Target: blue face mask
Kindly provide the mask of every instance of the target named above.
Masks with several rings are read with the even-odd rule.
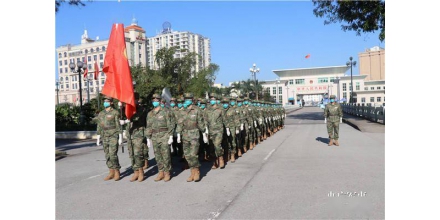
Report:
[[[238,104],[238,107],[241,107],[242,105],[242,103],[240,101]]]
[[[200,102],[198,102],[197,105],[200,106]]]
[[[160,105],[163,109],[165,107],[164,104],[160,104]]]
[[[185,102],[183,105],[184,108],[187,108],[188,106],[187,102],[186,104]]]
[[[182,108],[183,106],[183,104],[182,103],[178,103],[178,106],[177,104],[178,108]]]
[[[185,104],[188,106],[192,104],[192,100],[188,99],[189,100],[185,100]]]
[[[153,101],[152,103],[154,107],[155,107],[159,106],[159,102],[157,101]]]
[[[214,105],[218,102],[215,100],[211,100],[210,103],[212,105]]]
[[[242,104],[247,105],[249,104],[248,101],[243,101],[245,102]]]
[[[217,100],[217,104],[220,104],[221,103],[220,100]]]
[[[330,102],[334,102],[335,100],[334,99],[330,99]]]
[[[230,104],[232,106],[236,105],[235,104],[235,101],[231,101]]]
[[[223,105],[224,110],[225,109],[228,108],[228,104],[226,103],[224,104]]]
[[[175,106],[175,103],[170,103],[170,106],[173,107]]]
[[[205,107],[205,104],[201,104],[200,107],[201,109],[205,109],[206,105]]]
[[[105,108],[109,107],[110,105],[110,103],[108,102],[104,102],[103,104]]]

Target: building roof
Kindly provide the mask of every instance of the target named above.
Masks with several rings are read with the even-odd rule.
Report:
[[[304,68],[294,69],[276,70],[272,70],[274,73],[280,77],[302,76],[309,75],[316,75],[337,74],[344,74],[349,68],[348,66],[344,65],[343,66],[339,66],[321,67]]]
[[[133,29],[139,31],[143,33],[145,33],[145,31],[142,27],[135,25],[132,25],[128,26],[124,28],[125,32],[130,32],[128,31]]]

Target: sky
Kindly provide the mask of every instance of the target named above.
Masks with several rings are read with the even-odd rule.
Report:
[[[98,1],[90,2],[84,1],[86,6],[71,6],[63,3],[55,17],[56,47],[69,44],[76,45],[80,44],[81,36],[86,28],[90,38],[95,39],[97,35],[102,40],[109,39],[112,23],[122,23],[126,26],[130,25],[134,16],[138,21],[138,25],[145,29],[147,37],[153,37],[161,30],[163,22],[169,22],[173,31],[189,31],[209,38],[211,42],[211,62],[221,66],[216,78],[216,83],[222,83],[227,86],[230,82],[250,79],[251,75],[249,70],[255,62],[260,71],[257,75],[258,80],[273,80],[278,76],[271,71],[275,70],[345,65],[351,55],[357,62],[359,53],[374,46],[380,46],[385,48],[385,41],[381,43],[378,38],[379,32],[363,34],[357,37],[354,31],[346,32],[342,31],[340,23],[324,25],[324,19],[316,17],[313,13],[313,3],[308,1],[278,2],[264,2],[256,1],[234,2],[227,1],[223,2],[175,2],[163,1],[159,2],[133,1],[129,2],[105,1]],[[57,79],[57,66],[56,51],[54,51],[55,61],[55,74]],[[353,75],[359,74],[358,65],[353,68]],[[309,59],[304,57],[310,53]],[[346,74],[350,75],[350,69]]]

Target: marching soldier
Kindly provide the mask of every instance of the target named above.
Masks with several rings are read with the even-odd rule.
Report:
[[[191,174],[187,181],[188,182],[196,181],[197,183],[200,179],[200,163],[198,159],[199,143],[199,131],[203,132],[204,140],[207,143],[207,135],[208,131],[205,126],[202,113],[198,107],[193,105],[193,101],[194,97],[192,93],[185,93],[184,96],[185,101],[184,106],[186,105],[186,109],[184,111],[183,120],[182,124],[178,123],[177,128],[177,141],[178,143],[182,142],[184,154],[189,166],[191,169]]]
[[[101,111],[97,117],[97,145],[99,145],[100,139],[102,137],[103,146],[105,154],[106,162],[109,169],[109,174],[105,177],[105,181],[112,179],[116,181],[120,180],[120,173],[119,171],[121,167],[119,163],[118,155],[117,154],[119,146],[122,144],[122,133],[121,127],[119,122],[120,118],[119,112],[112,107],[113,103],[113,98],[105,96],[103,106],[104,104],[105,109]]]
[[[239,119],[238,121],[238,116],[234,108],[229,106],[232,103],[236,104],[235,103],[235,99],[223,98],[222,101],[224,110],[226,111],[224,113],[225,117],[224,126],[225,124],[226,134],[225,139],[227,140],[228,150],[228,159],[230,158],[231,162],[233,163],[235,162],[236,144],[235,140],[237,132],[236,128],[240,125],[238,125]]]
[[[219,166],[222,170],[224,167],[224,151],[222,147],[222,143],[224,122],[224,117],[222,108],[217,104],[216,97],[219,97],[215,94],[210,94],[210,106],[208,115],[206,123],[210,132],[209,135],[209,142],[210,150],[214,151],[214,161],[212,169],[217,169]]]
[[[200,141],[200,147],[199,152],[202,159],[202,160],[207,161],[209,161],[208,157],[209,155],[208,143],[205,143],[204,139],[203,141],[203,134],[200,134],[199,143]],[[199,101],[199,107],[203,116],[203,119],[205,123],[205,126],[208,127],[207,123],[206,123],[208,119],[209,110],[207,110],[206,100],[200,98]]]
[[[324,113],[325,121],[327,125],[327,130],[329,135],[330,141],[328,145],[329,146],[334,145],[339,146],[338,137],[339,139],[339,123],[342,123],[342,120],[343,114],[341,106],[337,103],[335,101],[336,96],[331,94],[330,99],[330,103],[325,106]]]
[[[143,169],[145,163],[144,159],[143,144],[144,146],[145,135],[146,121],[147,113],[145,108],[139,104],[139,93],[134,93],[135,97],[136,109],[136,113],[132,116],[130,120],[120,120],[121,125],[127,124],[126,129],[127,142],[127,146],[129,151],[129,156],[134,174],[130,180],[132,182],[138,180],[138,182],[142,182],[144,178],[144,174]]]
[[[245,97],[243,102],[244,106],[248,111],[248,119],[247,119],[249,124],[248,129],[249,127],[249,131],[247,135],[249,140],[249,149],[252,150],[255,146],[255,140],[256,134],[255,134],[257,126],[255,116],[255,109],[252,102],[248,99],[250,98]]]
[[[157,94],[153,94],[152,102],[154,109],[149,112],[147,116],[147,126],[146,130],[147,142],[148,148],[153,147],[158,169],[158,175],[154,181],[159,181],[163,179],[166,182],[170,180],[171,160],[171,155],[169,146],[172,142],[173,134],[172,123],[169,112],[160,107],[161,96]]]

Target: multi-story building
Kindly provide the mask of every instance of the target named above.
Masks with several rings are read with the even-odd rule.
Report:
[[[360,75],[367,75],[366,80],[365,78],[366,81],[385,80],[385,49],[378,47],[380,46],[376,46],[369,49],[368,49],[364,52],[359,53],[359,71]]]
[[[98,36],[95,41],[89,37],[86,29],[81,37],[81,44],[77,45],[71,45],[61,46],[56,49],[58,56],[58,73],[59,91],[56,95],[55,100],[59,100],[60,103],[73,103],[79,106],[80,100],[79,83],[82,83],[82,95],[83,103],[87,102],[88,98],[95,98],[104,85],[106,77],[104,73],[100,72],[97,80],[95,80],[93,75],[95,70],[94,66],[94,62],[97,62],[101,72],[103,67],[106,49],[108,44],[108,40],[99,40]],[[134,17],[130,26],[125,27],[126,50],[130,66],[135,65],[145,66],[148,64],[147,55],[147,40],[145,30],[137,25],[137,21]],[[79,60],[87,64],[88,72],[87,78],[85,78],[80,74],[72,72],[69,67],[70,62],[76,65]]]
[[[203,36],[199,34],[192,33],[188,31],[174,31],[169,27],[164,27],[163,31],[155,36],[148,38],[148,55],[149,65],[151,69],[158,69],[158,65],[155,59],[155,56],[158,50],[162,48],[178,47],[174,55],[174,58],[182,58],[190,52],[194,52],[201,56],[196,60],[195,71],[197,72],[202,69],[209,66],[211,62],[210,45],[210,39]]]

